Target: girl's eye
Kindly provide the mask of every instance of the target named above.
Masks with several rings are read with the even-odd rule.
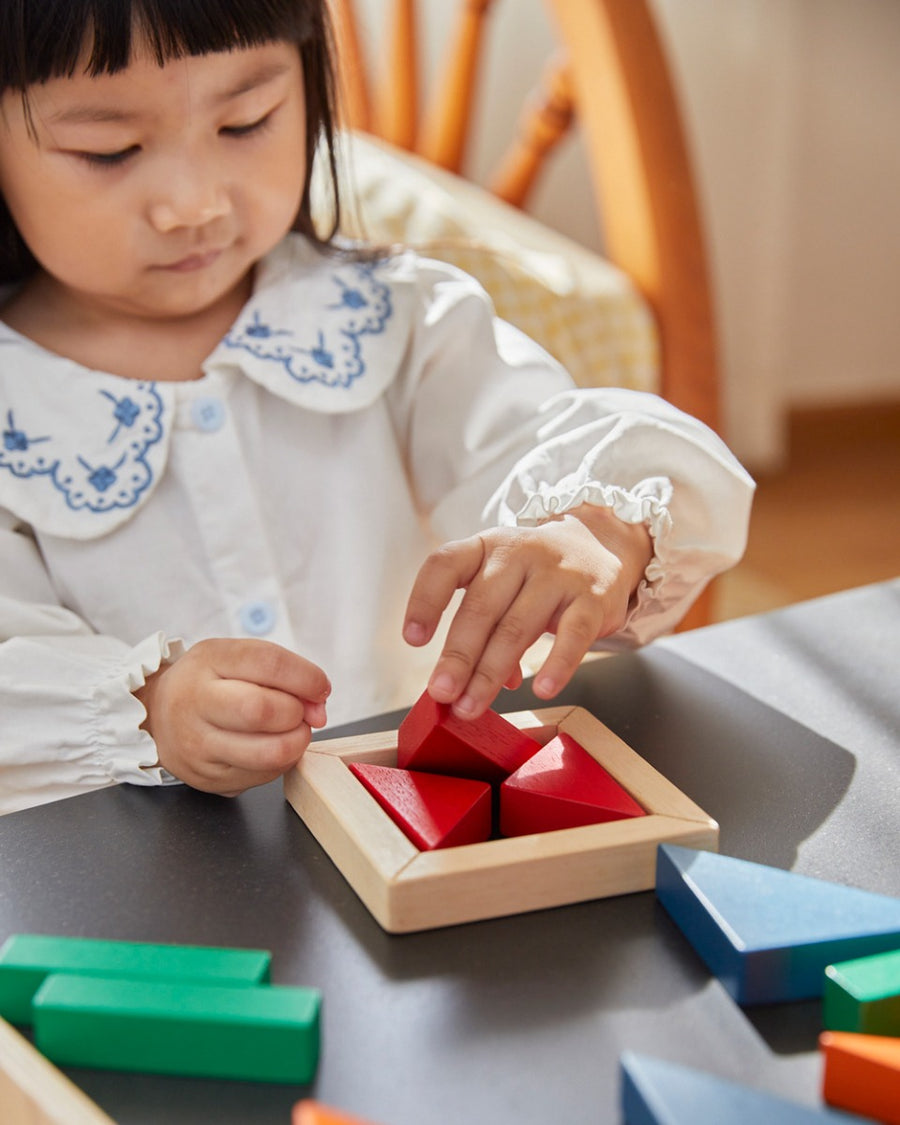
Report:
[[[81,152],[77,154],[81,160],[91,165],[102,167],[110,167],[121,165],[139,150],[139,146],[134,145],[125,149],[109,153]]]
[[[243,125],[225,126],[221,128],[220,133],[226,136],[235,137],[240,137],[249,136],[263,131],[269,125],[272,115],[271,111],[262,117],[252,122]]]

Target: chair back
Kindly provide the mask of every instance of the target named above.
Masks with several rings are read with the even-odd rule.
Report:
[[[701,215],[678,96],[650,0],[544,0],[555,35],[546,62],[521,110],[515,134],[484,187],[508,202],[523,208],[557,142],[574,126],[580,130],[608,259],[628,276],[647,303],[656,321],[660,354],[660,394],[670,402],[719,431],[720,425],[719,382],[715,325]],[[433,0],[455,6],[455,31],[448,37],[438,78],[423,95],[421,33],[429,5],[412,0],[384,0],[388,23],[379,72],[371,75],[354,0],[331,0],[339,58],[343,125],[372,134],[454,173],[465,175],[467,147],[477,113],[491,110],[478,101],[479,76],[491,14],[500,0]],[[707,587],[679,627],[695,628],[711,620],[712,590]]]
[[[485,186],[506,201],[523,208],[556,144],[576,124],[585,146],[595,200],[604,235],[606,256],[630,277],[655,315],[661,350],[661,394],[671,402],[718,430],[719,426],[719,388],[714,317],[699,205],[675,86],[649,0],[544,0],[556,33],[545,67],[521,111],[516,133]],[[429,5],[411,0],[385,0],[389,21],[382,68],[373,76],[361,42],[361,30],[354,0],[332,0],[340,65],[344,123],[417,154],[446,170],[465,175],[467,149],[476,113],[490,111],[478,103],[478,79],[491,13],[499,0],[440,0],[456,5],[455,24],[436,83],[423,94],[420,35]]]

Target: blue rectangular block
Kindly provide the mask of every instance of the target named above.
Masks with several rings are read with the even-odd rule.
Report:
[[[864,1125],[864,1119],[825,1109],[810,1107],[788,1101],[762,1091],[749,1088],[692,1068],[626,1051],[621,1058],[621,1100],[624,1125],[750,1125],[755,1122],[775,1125]]]
[[[664,844],[657,849],[656,895],[701,957],[739,1004],[770,1003],[822,996],[826,967],[832,963],[900,948],[900,900],[714,853]]]

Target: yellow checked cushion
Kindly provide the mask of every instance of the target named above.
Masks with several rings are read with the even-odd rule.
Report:
[[[427,256],[453,264],[474,276],[490,294],[499,315],[536,340],[566,368],[580,386],[616,386],[658,391],[658,342],[651,312],[626,276],[602,258],[496,198],[474,184],[363,134],[345,134],[341,139],[343,234],[377,243],[404,244]]]

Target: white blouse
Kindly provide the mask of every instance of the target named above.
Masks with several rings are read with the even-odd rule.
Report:
[[[441,642],[413,650],[400,637],[406,600],[423,557],[436,543],[494,525],[532,524],[586,501],[613,507],[623,520],[648,524],[656,550],[628,621],[610,645],[639,645],[672,628],[710,577],[736,562],[744,549],[753,482],[713,432],[654,396],[613,389],[579,390],[540,348],[497,318],[478,283],[451,267],[405,254],[375,263],[323,256],[292,235],[258,267],[255,293],[194,382],[136,381],[88,369],[43,349],[0,323],[0,811],[5,812],[117,782],[153,784],[166,780],[133,690],[185,645],[210,636],[266,637],[320,664],[332,681],[330,725],[408,705],[422,692]]]

